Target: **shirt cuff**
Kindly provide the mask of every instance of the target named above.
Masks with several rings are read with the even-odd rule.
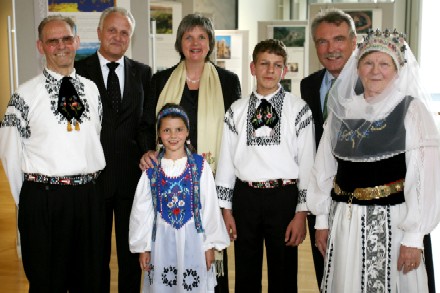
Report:
[[[403,238],[401,242],[401,244],[407,247],[413,247],[421,249],[425,249],[424,248],[423,242],[424,234],[415,232],[416,233],[410,232],[405,232]]]
[[[324,229],[328,229],[328,216],[326,215],[317,215],[316,217],[315,224],[314,228],[318,230]]]
[[[232,207],[232,202],[225,200],[219,200],[219,204],[220,208],[230,209],[231,211]]]

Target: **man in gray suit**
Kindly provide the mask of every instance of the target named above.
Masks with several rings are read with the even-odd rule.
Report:
[[[101,139],[107,165],[96,184],[105,202],[105,209],[106,217],[104,230],[105,234],[104,240],[103,285],[103,292],[109,293],[110,289],[110,270],[109,265],[111,253],[112,226],[114,217],[118,264],[119,269],[118,284],[119,292],[126,293],[134,292],[139,293],[140,289],[141,273],[138,260],[138,255],[130,252],[128,247],[129,219],[136,187],[141,174],[138,164],[141,155],[148,150],[146,136],[142,129],[142,121],[145,121],[147,91],[150,89],[151,67],[124,56],[129,45],[135,26],[135,21],[131,13],[120,7],[112,7],[107,9],[102,13],[97,31],[101,43],[98,52],[76,63],[75,66],[78,74],[95,82],[100,92],[103,106],[103,117]]]

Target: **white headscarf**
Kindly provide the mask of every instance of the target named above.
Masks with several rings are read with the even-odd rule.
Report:
[[[334,155],[342,159],[353,161],[375,161],[401,153],[412,149],[429,146],[440,146],[440,140],[438,131],[435,125],[433,113],[429,112],[431,101],[431,97],[424,90],[420,79],[419,66],[406,41],[404,45],[406,62],[400,68],[383,92],[368,101],[364,99],[362,86],[358,74],[358,66],[360,50],[356,48],[329,93],[327,106],[330,114],[325,127],[329,128]],[[410,141],[406,140],[406,130],[403,124],[408,107],[417,107],[417,113],[421,113],[413,122],[418,124],[419,138]],[[389,54],[394,59],[395,52],[384,49],[379,51]],[[362,45],[361,55],[365,50],[365,46],[369,46],[366,40]],[[341,142],[345,142],[345,151],[340,151]],[[390,122],[392,112],[397,120]]]

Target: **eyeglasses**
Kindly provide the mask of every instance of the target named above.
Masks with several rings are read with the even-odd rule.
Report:
[[[64,37],[56,39],[49,39],[45,41],[45,44],[49,46],[55,47],[59,45],[61,42],[65,45],[72,45],[74,41],[75,36],[64,36]]]

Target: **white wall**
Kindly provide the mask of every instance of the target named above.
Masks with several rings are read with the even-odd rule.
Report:
[[[259,0],[239,0],[238,15],[238,30],[249,30],[249,46],[250,50],[249,55],[252,55],[252,51],[257,43],[258,39],[258,21],[265,21],[276,20],[276,8],[275,1]]]
[[[238,13],[238,30],[249,30],[249,50],[248,54],[250,62],[252,59],[252,52],[254,48],[258,41],[258,21],[269,21],[277,19],[276,14],[276,8],[275,1],[271,0],[239,0]],[[251,74],[249,74],[249,79],[248,83],[250,87],[249,91],[253,89],[254,85],[253,79]],[[248,66],[246,69],[250,70]]]

